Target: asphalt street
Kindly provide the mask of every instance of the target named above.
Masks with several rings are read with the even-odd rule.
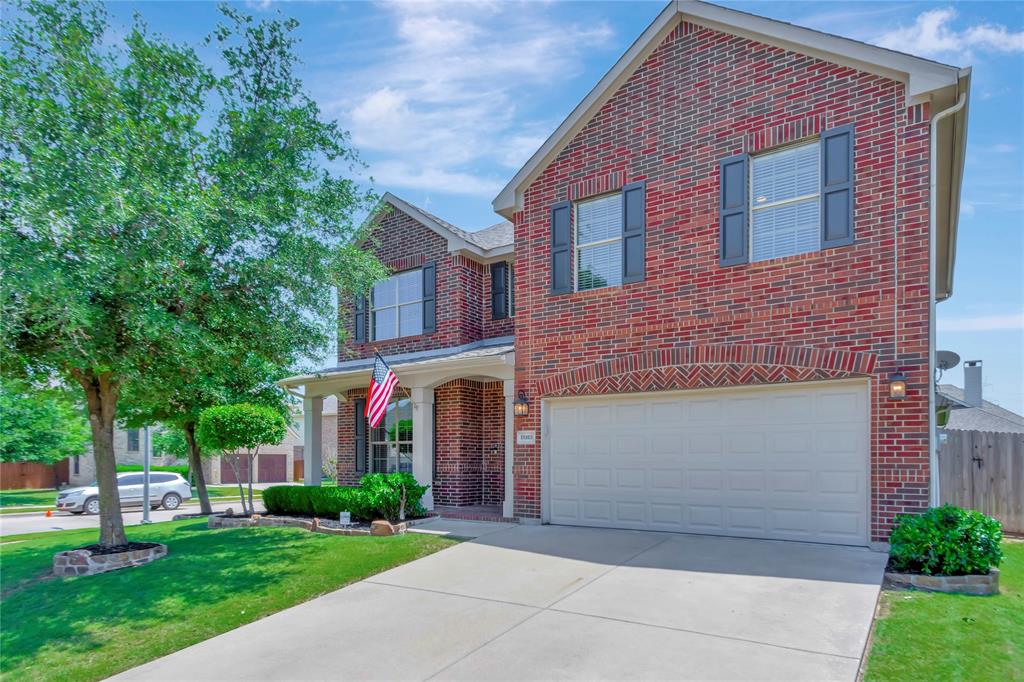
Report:
[[[78,515],[62,512],[54,512],[52,517],[47,518],[44,511],[25,514],[8,514],[0,515],[0,536],[7,536],[19,534],[74,529],[99,528],[99,516]],[[174,515],[186,513],[199,513],[198,504],[183,504],[178,510],[170,511],[161,509],[150,511],[150,521],[171,521]],[[139,525],[142,521],[142,510],[137,507],[123,510],[124,525]],[[240,501],[213,503],[213,511],[221,511],[230,507],[240,511]],[[256,501],[257,512],[262,509],[261,503]]]

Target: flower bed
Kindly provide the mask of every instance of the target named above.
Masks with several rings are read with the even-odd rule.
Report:
[[[53,575],[65,577],[74,576],[94,575],[124,568],[144,565],[167,555],[167,546],[159,543],[132,542],[125,545],[106,547],[95,545],[57,553],[54,557],[53,566]]]

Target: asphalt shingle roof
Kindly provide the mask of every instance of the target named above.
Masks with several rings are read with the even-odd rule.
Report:
[[[955,404],[963,404],[965,400],[964,392],[962,388],[949,384],[938,385],[937,393],[955,405],[950,412],[948,424],[943,428],[949,430],[1024,433],[1024,417],[983,399],[981,407],[957,407]]]
[[[488,250],[513,244],[513,224],[508,221],[503,221],[488,227],[475,231],[471,231],[458,227],[428,211],[416,206],[415,208],[471,243],[483,249]]]

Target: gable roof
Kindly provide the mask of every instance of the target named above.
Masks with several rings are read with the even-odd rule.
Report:
[[[493,210],[510,220],[515,212],[522,209],[523,192],[543,171],[555,157],[592,118],[675,27],[684,21],[896,80],[906,85],[907,105],[930,101],[933,114],[954,104],[960,94],[969,91],[970,68],[964,69],[792,24],[695,0],[671,0],[666,7],[515,175],[492,202]],[[960,188],[966,135],[967,106],[940,124],[937,165],[939,178],[937,205],[937,298],[942,301],[951,294]]]
[[[388,204],[404,213],[447,240],[449,252],[466,252],[484,260],[500,258],[513,253],[513,227],[510,222],[505,221],[477,231],[471,231],[460,228],[437,216],[398,197],[390,192],[386,192],[380,200],[380,204]]]
[[[963,389],[952,384],[942,384],[937,387],[938,395],[953,406],[945,430],[967,430],[974,431],[1024,433],[1024,417],[983,399],[981,407],[971,407],[966,403]]]

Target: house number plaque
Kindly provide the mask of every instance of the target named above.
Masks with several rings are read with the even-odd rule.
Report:
[[[517,445],[534,445],[536,441],[535,430],[519,430],[516,435],[516,441]]]

